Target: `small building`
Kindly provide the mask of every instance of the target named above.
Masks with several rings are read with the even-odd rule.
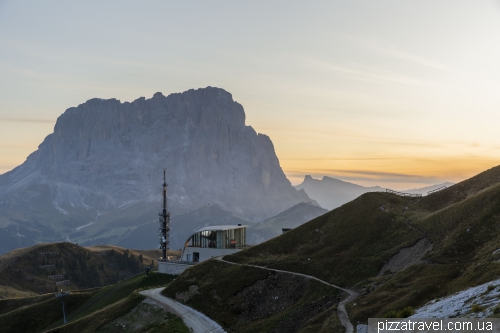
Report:
[[[225,225],[221,226],[211,226],[200,228],[186,241],[181,257],[181,261],[197,263],[207,260],[213,257],[235,253],[246,247],[246,230],[247,226],[237,225]]]
[[[49,264],[47,265],[40,265],[39,268],[42,269],[51,269],[55,268],[55,264]]]
[[[63,281],[57,282],[54,284],[58,286],[61,285],[67,285],[71,284],[70,280],[65,280]]]

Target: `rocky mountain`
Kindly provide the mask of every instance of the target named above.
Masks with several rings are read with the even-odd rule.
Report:
[[[115,234],[122,233],[120,221],[132,228],[155,219],[161,188],[163,168],[167,171],[170,209],[174,215],[185,213],[209,204],[216,204],[226,210],[251,221],[261,220],[274,215],[298,203],[311,201],[305,192],[294,189],[282,171],[270,138],[245,124],[245,114],[242,106],[233,100],[231,94],[219,88],[208,87],[165,96],[158,92],[150,99],[140,98],[132,102],[121,102],[115,99],[104,100],[96,98],[66,110],[57,120],[54,130],[27,159],[23,164],[0,176],[0,226],[13,225],[20,229],[15,232],[23,235],[29,231],[38,232],[39,239],[54,240],[67,237],[79,227],[95,224],[92,228],[80,229],[105,237],[105,223],[113,223]]]
[[[321,180],[312,178],[310,175],[306,175],[303,182],[295,187],[296,189],[303,190],[322,207],[329,209],[334,209],[354,199],[367,192],[372,192],[385,191],[385,189],[378,186],[370,187],[366,187],[325,176]]]

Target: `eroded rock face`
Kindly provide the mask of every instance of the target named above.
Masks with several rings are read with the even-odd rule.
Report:
[[[76,107],[67,109],[58,119],[53,133],[47,136],[37,151],[31,154],[23,164],[11,171],[0,176],[0,203],[8,204],[10,200],[19,200],[21,191],[25,199],[26,189],[38,185],[48,185],[52,205],[62,211],[77,207],[90,207],[102,212],[137,203],[159,201],[163,171],[166,167],[170,209],[175,213],[181,213],[212,203],[251,220],[259,220],[276,214],[300,202],[310,200],[305,192],[295,190],[282,171],[271,140],[265,134],[257,134],[252,127],[245,125],[245,114],[242,106],[233,100],[231,94],[221,89],[208,87],[167,96],[157,93],[150,99],[140,98],[130,103],[116,100],[92,99]],[[31,193],[34,198],[38,193]]]

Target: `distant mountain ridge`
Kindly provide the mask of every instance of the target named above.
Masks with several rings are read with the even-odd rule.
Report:
[[[428,192],[438,189],[442,188],[446,188],[455,185],[455,183],[447,182],[439,184],[438,184],[421,188],[411,189],[402,191],[402,192],[409,193],[416,193],[424,195],[427,195]]]
[[[311,220],[328,212],[329,211],[313,203],[300,203],[284,211],[273,217],[267,219],[257,224],[252,225],[247,232],[248,243],[253,245],[261,243],[282,234],[282,228],[293,229]]]
[[[385,189],[378,186],[370,187],[365,187],[326,176],[325,176],[320,180],[312,178],[310,175],[306,175],[303,182],[295,187],[296,189],[303,190],[322,207],[329,209],[333,209],[342,205],[350,201],[367,192],[378,191],[385,191]]]
[[[328,209],[333,209],[353,200],[365,193],[370,192],[376,192],[385,191],[386,189],[379,186],[366,187],[326,176],[324,176],[321,180],[312,178],[310,175],[306,175],[302,183],[294,187],[295,188],[306,192],[310,198],[314,200],[321,206]],[[454,183],[448,182],[421,188],[398,191],[401,192],[426,195],[430,191],[440,188],[444,186],[448,187],[454,185]]]

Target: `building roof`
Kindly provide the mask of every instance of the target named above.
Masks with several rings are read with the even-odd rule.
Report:
[[[196,229],[196,233],[204,231],[223,231],[235,229],[244,228],[249,227],[246,225],[222,225],[218,226],[211,226],[203,227],[197,230]]]

